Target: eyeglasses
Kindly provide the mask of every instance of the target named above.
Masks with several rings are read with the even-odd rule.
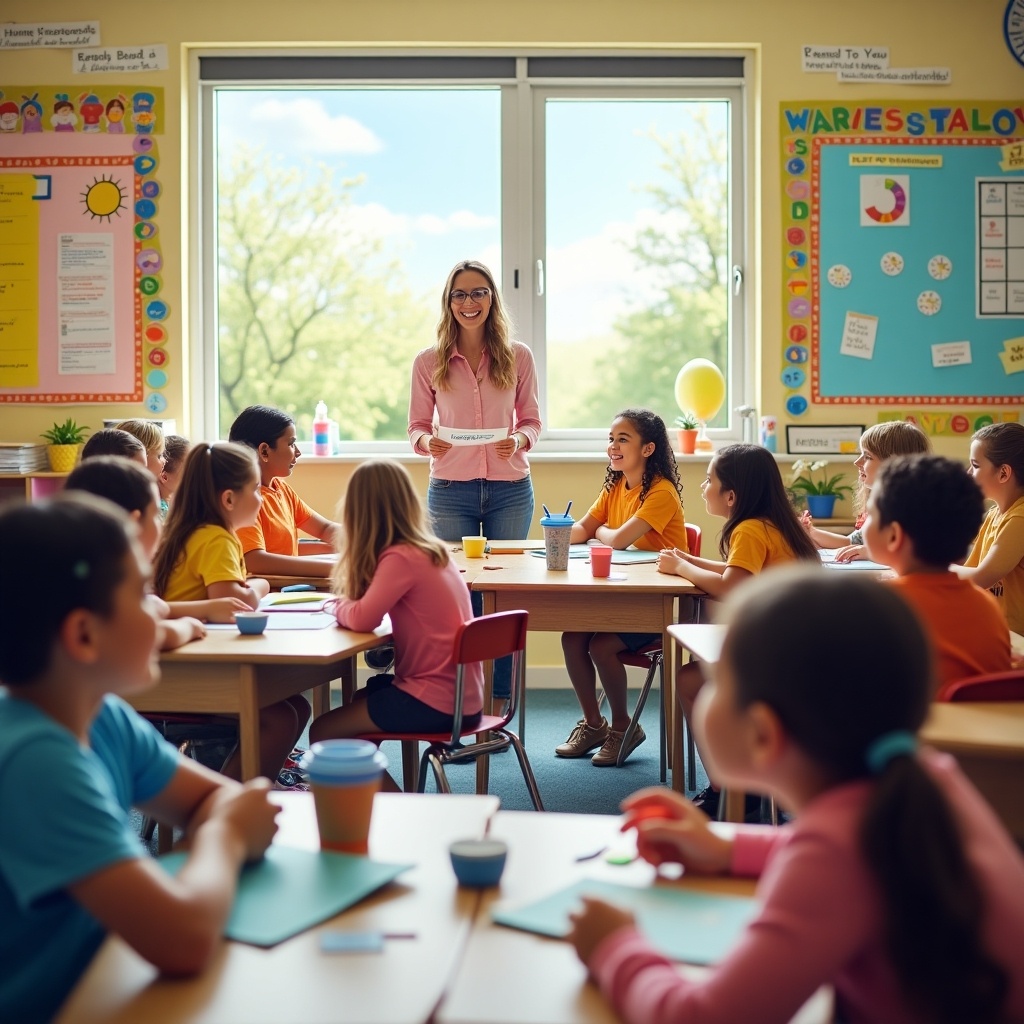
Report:
[[[455,290],[450,293],[449,298],[451,303],[461,305],[471,298],[475,302],[479,303],[489,298],[491,294],[491,289],[482,287],[473,289],[468,292],[461,290]]]

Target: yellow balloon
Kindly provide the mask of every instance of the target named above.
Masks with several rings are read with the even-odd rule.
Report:
[[[677,403],[682,411],[691,411],[702,421],[707,422],[715,416],[723,404],[726,394],[726,382],[720,369],[712,361],[702,358],[696,358],[686,363],[678,373],[675,384],[675,395]]]

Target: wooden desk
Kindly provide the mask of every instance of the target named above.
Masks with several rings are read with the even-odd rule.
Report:
[[[579,863],[575,858],[625,841],[618,831],[621,819],[615,816],[501,811],[494,818],[489,835],[508,841],[510,849],[500,889],[485,890],[470,940],[448,993],[436,1016],[437,1024],[615,1024],[619,1019],[596,986],[588,982],[586,970],[568,943],[490,923],[490,912],[498,905],[522,905],[585,878],[637,885],[650,884],[655,869],[638,860],[627,866],[610,866],[600,857]],[[749,879],[687,877],[675,883],[683,887],[751,896],[755,884]],[[831,1020],[831,995],[824,990],[813,997],[793,1021],[808,1023]],[[700,972],[700,968],[679,966],[683,973]],[[727,825],[715,825],[725,834],[732,829]]]
[[[613,564],[613,574],[626,576],[624,580],[594,579],[588,559],[570,559],[566,572],[548,571],[545,559],[528,554],[492,556],[472,582],[472,590],[482,592],[484,614],[521,608],[529,612],[529,630],[547,631],[661,632],[666,653],[671,643],[667,628],[676,621],[676,598],[703,594],[692,583],[678,576],[659,573],[654,563]],[[674,660],[666,656],[662,700],[672,753],[670,763],[674,766],[682,765],[682,730],[676,714],[674,688]],[[681,792],[684,784],[683,772],[672,767],[672,786]],[[478,784],[482,778],[486,784],[487,760],[482,758],[478,764]]]
[[[727,627],[719,624],[676,624],[668,627],[669,634],[680,646],[688,651],[698,660],[713,664],[718,661],[725,636]]]
[[[983,795],[1018,842],[1024,843],[1024,702],[1014,703],[979,702],[951,703],[933,703],[920,735],[922,741],[954,755],[961,768]]]
[[[344,688],[354,685],[354,656],[390,638],[388,632],[358,633],[330,626],[319,630],[270,631],[258,636],[244,636],[233,630],[211,630],[205,638],[160,655],[161,681],[154,687],[129,699],[140,712],[238,714],[242,778],[248,779],[259,775],[259,709],[312,688],[315,716],[329,709],[329,682],[340,677]]]
[[[60,1024],[201,1024],[278,1024],[291,1021],[318,1024],[352,1021],[362,1024],[423,1024],[430,1018],[463,952],[477,903],[477,893],[457,887],[447,853],[448,844],[457,839],[482,836],[499,803],[496,797],[381,794],[375,800],[370,839],[370,855],[382,861],[415,862],[417,866],[371,897],[320,926],[267,950],[225,941],[210,968],[199,977],[185,980],[166,980],[118,937],[108,939],[56,1018]],[[319,952],[319,933],[331,929],[416,932],[417,938],[387,941],[383,954],[328,956]],[[312,799],[309,794],[275,794],[285,810],[278,818],[282,828],[274,842],[315,849],[318,844]]]

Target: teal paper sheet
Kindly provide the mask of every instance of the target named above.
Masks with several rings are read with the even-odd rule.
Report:
[[[640,563],[652,563],[658,560],[658,552],[647,551],[636,549],[613,550],[611,562],[615,564]],[[569,554],[569,558],[589,558],[589,544],[571,545]],[[531,554],[538,557],[545,557],[545,552],[541,550],[532,550]]]
[[[713,964],[723,959],[757,911],[757,902],[751,898],[729,896],[659,885],[639,888],[594,880],[584,880],[527,906],[512,910],[500,910],[493,913],[492,919],[499,924],[556,938],[563,938],[569,930],[568,915],[570,910],[580,906],[582,895],[595,896],[627,908],[636,915],[640,929],[660,952],[675,961],[701,965]]]
[[[589,549],[587,544],[575,544],[570,546],[569,555],[570,558],[589,558]],[[535,557],[546,557],[546,552],[542,549],[536,549],[528,552]]]
[[[296,849],[282,845],[271,845],[262,861],[243,869],[231,914],[225,928],[225,937],[261,947],[273,946],[347,909],[410,868],[411,864],[383,864],[361,856]],[[173,853],[159,859],[159,863],[173,876],[186,862],[186,853]]]

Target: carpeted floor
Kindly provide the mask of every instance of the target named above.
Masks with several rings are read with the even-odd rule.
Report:
[[[567,689],[530,691],[528,695],[525,734],[526,748],[546,810],[568,812],[617,814],[620,801],[635,790],[659,783],[658,717],[660,694],[652,689],[641,720],[648,740],[633,752],[622,768],[593,766],[589,758],[565,759],[554,756],[554,748],[565,740],[581,715],[573,692]],[[504,809],[529,811],[532,807],[514,752],[491,757],[489,791],[500,797]],[[475,786],[475,765],[448,767],[447,772],[453,792],[472,793]],[[401,753],[398,744],[385,744],[381,747],[393,767],[392,776],[401,779]],[[698,760],[697,790],[708,784],[706,776]],[[432,774],[428,780],[428,791],[435,789]],[[635,700],[635,691],[630,691],[630,707]]]

